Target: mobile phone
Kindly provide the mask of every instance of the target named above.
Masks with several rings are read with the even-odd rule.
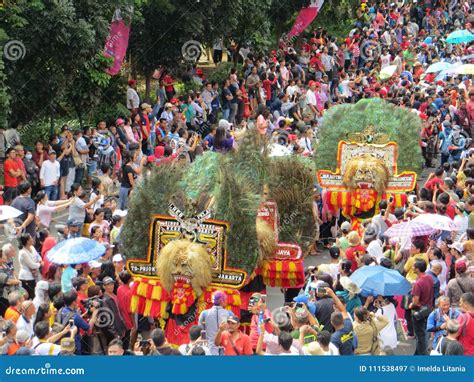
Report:
[[[317,289],[317,293],[320,294],[326,294],[326,288],[324,287],[318,287]]]
[[[304,304],[299,302],[297,303],[296,303],[295,307],[298,308],[303,308]]]
[[[150,345],[149,341],[147,340],[140,340],[139,345],[141,347],[145,347]]]
[[[220,346],[219,348],[218,346],[218,354],[219,356],[223,356],[224,354],[224,348]]]
[[[201,333],[200,338],[201,336],[201,340],[206,340],[206,330],[202,330]]]
[[[264,325],[265,324],[270,322],[271,320],[271,318],[267,318],[263,320]]]
[[[415,195],[413,198],[413,203],[417,203],[417,198]]]
[[[70,327],[74,326],[74,320],[72,319],[69,320],[69,325]]]
[[[389,201],[391,203],[393,203],[394,200],[393,196],[390,196]]]

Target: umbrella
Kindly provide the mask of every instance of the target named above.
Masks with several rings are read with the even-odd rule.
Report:
[[[350,277],[351,280],[365,292],[373,295],[394,296],[406,295],[411,289],[411,285],[398,271],[379,266],[364,266],[353,273]]]
[[[99,244],[97,241],[80,237],[82,238],[75,238],[62,241],[56,245],[48,252],[47,257],[50,262],[56,264],[79,264],[88,262],[99,258],[105,253],[106,249],[103,245]]]
[[[474,64],[465,64],[456,68],[456,73],[466,75],[474,75]]]
[[[471,55],[464,56],[460,59],[463,61],[467,61],[474,60],[474,54],[469,54]]]
[[[417,222],[412,220],[404,222],[391,226],[384,234],[385,236],[390,237],[409,237],[426,236],[432,234],[435,230],[430,226],[424,223]]]
[[[23,212],[17,209],[10,206],[3,205],[1,206],[0,207],[0,221],[2,221],[16,218],[23,214]]]
[[[474,34],[467,30],[457,30],[448,35],[446,42],[452,44],[468,43],[472,41],[474,41]]]
[[[427,224],[436,230],[449,231],[456,231],[458,228],[454,222],[449,217],[436,214],[422,214],[413,219],[414,221]]]
[[[452,65],[452,64],[442,61],[444,62],[438,62],[431,65],[427,68],[426,73],[434,73],[444,71],[449,69]]]
[[[384,68],[380,71],[380,79],[383,80],[387,79],[393,76],[397,70],[397,66],[396,65],[392,65]]]

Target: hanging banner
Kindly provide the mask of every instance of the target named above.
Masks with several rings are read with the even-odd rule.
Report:
[[[113,76],[119,73],[127,50],[130,30],[130,23],[128,26],[122,18],[120,10],[118,8],[114,14],[111,25],[110,31],[105,44],[104,55],[107,57],[113,57],[114,61],[112,66],[105,71],[110,75]]]
[[[297,36],[303,32],[311,23],[315,19],[324,3],[324,0],[313,0],[310,6],[306,8],[302,8],[296,19],[294,24],[291,30],[288,35],[288,39]]]

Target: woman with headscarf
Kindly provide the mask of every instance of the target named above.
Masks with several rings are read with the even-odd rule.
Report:
[[[35,289],[35,296],[33,300],[33,304],[35,305],[36,310],[38,310],[39,306],[42,304],[49,304],[49,297],[48,293],[49,289],[49,284],[47,281],[41,280],[37,282]]]

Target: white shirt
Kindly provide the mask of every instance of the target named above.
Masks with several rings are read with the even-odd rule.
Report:
[[[315,95],[313,91],[312,90],[308,90],[306,94],[306,101],[308,105],[312,105],[316,107],[317,105],[317,103]]]
[[[25,248],[24,248],[19,251],[19,262],[20,264],[19,279],[27,281],[34,280],[37,278],[32,275],[32,270],[39,270],[40,266],[41,257],[33,246],[30,246],[32,252]]]
[[[45,187],[49,186],[54,185],[54,182],[57,182],[56,185],[58,185],[58,182],[60,175],[60,165],[58,161],[51,162],[51,160],[46,160],[48,161],[44,161],[41,167],[40,172],[40,178],[43,182]]]
[[[46,204],[39,204],[37,205],[36,214],[39,218],[42,225],[48,228],[50,224],[52,219],[52,215],[55,210],[55,206],[54,202],[48,201],[47,200]]]
[[[139,106],[139,98],[138,94],[134,88],[128,87],[127,92],[127,108],[131,110],[133,108],[138,108]],[[133,107],[132,105],[133,102]]]
[[[389,54],[385,55],[382,55],[381,58],[381,67],[382,69],[390,65],[391,57],[391,55]]]
[[[84,137],[81,136],[76,142],[75,147],[77,151],[83,151],[88,150],[88,147]],[[82,161],[85,165],[87,163],[89,155],[87,154],[79,154]]]
[[[367,245],[367,250],[368,254],[376,259],[379,265],[380,261],[384,256],[382,247],[380,241],[377,239],[369,243],[368,247]]]
[[[30,338],[32,338],[34,335],[33,324],[33,319],[30,319],[29,322],[27,322],[22,313],[18,319],[16,324],[17,330],[24,330],[28,333],[29,337]]]
[[[342,97],[343,96],[346,97],[350,97],[352,96],[352,92],[349,86],[350,81],[348,80],[342,80],[340,84]]]
[[[456,234],[454,241],[459,241],[461,237],[466,231],[468,227],[469,222],[469,218],[466,216],[455,215],[454,219],[454,223],[457,225]]]
[[[35,355],[43,356],[58,355],[61,351],[61,347],[62,346],[47,342],[41,342],[35,337],[33,340],[33,348],[35,351]]]

